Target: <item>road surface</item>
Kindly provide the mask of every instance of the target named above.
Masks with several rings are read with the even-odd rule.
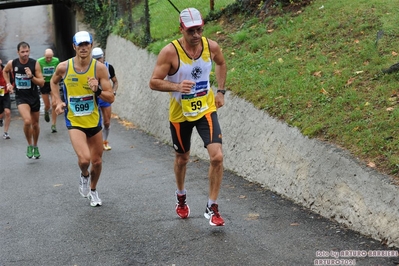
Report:
[[[203,216],[207,197],[207,176],[208,162],[192,158],[188,166],[187,179],[188,200],[191,210],[190,218],[182,221],[175,213],[175,187],[173,170],[174,150],[126,121],[121,121],[114,117],[111,121],[112,128],[109,138],[112,150],[103,153],[103,170],[98,187],[99,195],[103,202],[103,207],[94,208],[78,192],[78,181],[79,171],[75,154],[71,146],[62,115],[57,122],[58,133],[51,133],[51,123],[45,123],[42,112],[40,120],[41,131],[39,142],[41,159],[27,159],[25,155],[27,144],[22,131],[22,121],[13,101],[10,140],[0,139],[0,266],[68,265],[72,266],[103,265],[314,265],[317,259],[331,259],[332,253],[349,251],[366,252],[374,250],[393,251],[374,240],[357,234],[294,204],[263,188],[229,172],[225,172],[219,200],[220,211],[226,222],[225,227],[211,227]],[[365,254],[348,253],[355,256],[340,258],[357,265],[394,265],[399,262],[396,258],[360,256]]]
[[[208,162],[192,158],[188,166],[187,177],[188,203],[191,209],[190,219],[180,220],[175,213],[175,186],[173,170],[174,153],[172,148],[133,126],[128,122],[113,118],[110,138],[111,151],[103,152],[103,170],[98,187],[99,195],[103,202],[103,207],[93,208],[78,192],[78,179],[79,173],[76,156],[71,146],[62,115],[57,122],[58,133],[51,133],[51,123],[44,122],[42,105],[40,122],[41,130],[39,141],[41,158],[37,160],[25,158],[27,144],[22,131],[22,121],[13,101],[10,140],[0,140],[0,266],[68,265],[72,266],[109,265],[272,265],[343,265],[399,265],[398,258],[388,257],[396,252],[374,240],[350,231],[275,194],[230,172],[225,172],[219,200],[220,211],[226,222],[224,227],[211,227],[203,216],[207,199],[207,180]],[[0,10],[1,43],[0,56],[7,59],[16,58],[16,44],[23,39],[31,44],[33,58],[41,57],[45,47],[50,46],[46,6],[16,10]],[[375,249],[384,253],[372,253]]]

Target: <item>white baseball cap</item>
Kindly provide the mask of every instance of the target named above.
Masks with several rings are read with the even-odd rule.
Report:
[[[103,50],[101,48],[97,47],[95,47],[92,51],[92,56],[94,59],[98,59],[103,57],[104,55]]]
[[[180,22],[181,26],[185,29],[190,28],[196,26],[203,26],[204,24],[201,14],[197,9],[193,8],[185,8],[187,9],[182,10],[180,14]]]
[[[85,31],[80,31],[76,33],[73,38],[73,43],[76,45],[78,45],[82,43],[87,42],[91,44],[93,43],[93,39],[91,34],[89,32]]]

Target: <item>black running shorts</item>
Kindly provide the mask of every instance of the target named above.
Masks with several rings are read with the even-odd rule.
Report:
[[[221,131],[216,111],[205,115],[197,121],[176,123],[170,122],[170,127],[172,138],[174,148],[176,152],[181,153],[185,153],[189,151],[191,146],[191,139],[193,128],[196,127],[197,131],[204,143],[205,148],[212,143],[218,143],[222,144],[222,136]]]

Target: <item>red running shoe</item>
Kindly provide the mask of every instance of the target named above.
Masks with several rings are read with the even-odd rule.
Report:
[[[206,206],[206,210],[204,214],[205,218],[209,219],[209,224],[212,226],[224,226],[225,224],[224,220],[219,213],[218,208],[218,204],[215,204],[215,203],[211,205],[211,207]]]
[[[177,200],[176,207],[175,209],[178,216],[183,219],[188,218],[190,213],[190,209],[189,207],[186,203],[186,194],[176,194]]]

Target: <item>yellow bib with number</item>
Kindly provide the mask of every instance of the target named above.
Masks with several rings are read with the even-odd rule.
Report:
[[[189,117],[196,116],[201,113],[205,111],[209,108],[207,103],[208,93],[207,95],[207,90],[198,93],[184,94],[181,95],[181,102],[183,114],[184,116]]]

